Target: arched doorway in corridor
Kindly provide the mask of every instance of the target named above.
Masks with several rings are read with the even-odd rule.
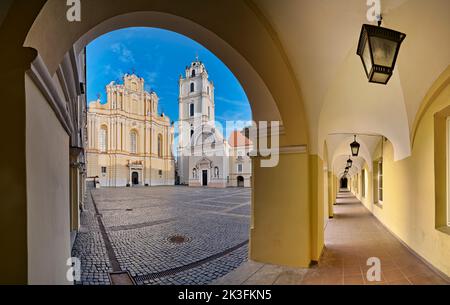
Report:
[[[341,178],[340,181],[340,188],[343,189],[347,189],[348,187],[348,180],[345,176],[344,178]]]

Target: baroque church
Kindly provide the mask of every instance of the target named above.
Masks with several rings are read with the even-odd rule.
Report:
[[[252,142],[246,137],[245,132],[233,131],[227,141],[216,125],[215,114],[214,83],[210,79],[205,65],[197,59],[186,68],[184,78],[181,74],[179,81],[179,126],[177,171],[180,184],[196,187],[200,186],[217,188],[236,187],[251,187],[251,160],[248,154],[253,148]]]
[[[87,147],[87,171],[88,179],[96,181],[96,186],[109,187],[140,186],[174,185],[175,162],[172,152],[174,133],[174,127],[169,118],[163,114],[158,114],[158,95],[154,92],[148,92],[144,90],[144,79],[133,74],[123,76],[123,85],[112,82],[106,87],[107,101],[103,104],[98,100],[89,104],[87,119],[88,140]]]
[[[97,187],[108,187],[174,185],[176,180],[181,185],[223,188],[228,187],[251,187],[251,160],[248,154],[253,148],[252,142],[246,136],[244,131],[232,131],[228,141],[216,127],[215,118],[214,84],[210,81],[205,65],[197,59],[185,70],[185,77],[179,76],[179,120],[178,157],[176,162],[172,153],[175,129],[169,118],[163,114],[158,114],[158,95],[154,92],[147,92],[144,88],[145,80],[133,74],[123,76],[123,85],[112,82],[106,86],[107,99],[105,104],[98,100],[89,104],[87,116],[87,131],[88,135],[87,152],[87,175],[89,180],[94,181]]]

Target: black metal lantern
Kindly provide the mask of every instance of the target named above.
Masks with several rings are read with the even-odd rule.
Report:
[[[352,161],[350,157],[347,161],[347,167],[351,168],[352,166],[353,161]]]
[[[357,157],[359,154],[360,145],[356,140],[356,134],[354,137],[354,143],[353,141],[350,145],[352,154],[353,157]]]
[[[405,38],[406,34],[389,29],[381,27],[381,16],[377,26],[367,24],[363,24],[359,40],[357,54],[361,57],[369,82],[383,84],[387,84],[393,73],[395,65],[401,44]]]

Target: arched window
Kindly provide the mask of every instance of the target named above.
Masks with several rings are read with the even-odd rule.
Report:
[[[196,75],[196,71],[194,70],[192,70],[191,77],[195,77]]]
[[[192,83],[190,85],[190,92],[194,92],[195,90],[195,85],[196,84]]]
[[[161,158],[163,157],[163,141],[162,136],[160,133],[158,136],[158,157]]]
[[[104,153],[107,152],[107,128],[106,126],[102,126],[100,129],[99,136],[99,148],[100,152]]]
[[[193,117],[195,113],[195,107],[193,103],[191,104],[190,105],[190,116]]]
[[[192,171],[192,178],[195,178],[193,179],[197,178],[197,170],[194,168]]]
[[[134,130],[130,132],[130,151],[132,154],[136,154],[137,152],[137,134]]]
[[[190,136],[191,140],[194,134],[194,130],[192,129],[191,128]]]

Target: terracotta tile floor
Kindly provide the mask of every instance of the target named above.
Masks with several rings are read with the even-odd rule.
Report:
[[[246,284],[250,285],[259,284],[268,285],[275,284],[298,285],[296,284],[349,285],[369,285],[374,284],[379,285],[450,284],[438,275],[417,258],[380,224],[378,220],[350,193],[341,192],[338,196],[335,208],[335,217],[328,222],[325,233],[325,247],[322,259],[319,264],[308,269],[285,267],[265,264],[249,261],[231,273],[212,284],[233,284],[231,285]],[[382,273],[380,282],[368,282],[366,275],[368,270],[367,261],[371,257],[376,257],[380,259]]]

